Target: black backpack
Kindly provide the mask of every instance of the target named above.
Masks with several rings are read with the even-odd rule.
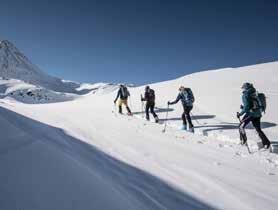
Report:
[[[251,94],[252,108],[250,109],[254,110],[258,110],[259,109],[263,112],[265,113],[267,105],[266,98],[265,94],[263,93],[257,93],[257,92],[252,95]]]
[[[195,100],[192,90],[190,88],[185,88],[183,93],[182,91],[182,96],[185,103],[191,103],[193,104]]]
[[[124,86],[125,87],[121,87],[121,93],[123,98],[128,98],[129,94],[129,93],[126,87]]]
[[[264,112],[265,113],[267,105],[266,99],[266,95],[263,93],[258,93],[257,96],[259,103],[260,107],[263,113]]]
[[[150,89],[148,93],[149,99],[151,101],[155,101],[155,91],[152,89]]]

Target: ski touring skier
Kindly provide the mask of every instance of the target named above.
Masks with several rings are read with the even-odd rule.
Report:
[[[179,93],[175,101],[172,102],[168,101],[168,105],[172,105],[178,103],[180,100],[182,103],[183,109],[182,118],[183,124],[182,128],[183,130],[188,130],[190,132],[194,133],[194,126],[191,119],[190,113],[193,108],[193,104],[195,100],[194,97],[192,90],[190,88],[186,88],[183,86],[182,85],[179,89]],[[189,126],[187,129],[187,121]]]
[[[264,133],[261,128],[261,123],[262,111],[265,111],[266,105],[264,94],[260,93],[259,95],[253,85],[250,83],[244,83],[242,86],[243,93],[242,96],[242,101],[243,105],[241,105],[241,112],[237,112],[237,116],[240,121],[239,128],[240,138],[243,145],[247,144],[247,138],[245,130],[245,127],[251,122],[256,130],[262,142],[264,148],[267,149],[269,148],[271,143]],[[240,117],[243,116],[242,120]]]
[[[159,121],[159,119],[157,115],[154,110],[155,106],[155,91],[148,86],[145,87],[145,93],[143,98],[141,94],[141,102],[146,101],[145,109],[146,119],[146,120],[150,120],[149,113],[150,112],[151,112],[154,118],[156,123],[160,122]]]
[[[122,114],[122,105],[125,105],[126,109],[127,109],[128,115],[132,115],[131,111],[128,105],[128,98],[130,95],[130,94],[126,86],[122,84],[121,84],[117,93],[117,95],[114,101],[114,104],[116,104],[118,100],[119,113]]]

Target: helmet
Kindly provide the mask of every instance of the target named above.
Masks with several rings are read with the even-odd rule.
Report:
[[[148,87],[147,85],[145,88],[146,91],[150,89],[149,85]]]
[[[246,90],[254,86],[250,83],[247,82],[243,84],[241,88],[244,90]]]

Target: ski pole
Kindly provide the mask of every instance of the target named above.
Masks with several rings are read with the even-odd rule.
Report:
[[[168,118],[169,107],[169,104],[167,105],[166,116],[165,120],[164,129],[162,131],[164,134],[166,131]]]
[[[130,95],[129,98],[130,99],[129,102],[131,110],[133,110],[131,97]]]
[[[116,103],[114,103],[114,112],[113,110],[115,117],[117,117],[117,114]]]
[[[245,140],[245,143],[244,144],[247,148],[249,154],[251,154],[251,151],[247,142],[246,135],[247,134],[243,134],[240,129],[239,127],[240,138],[241,140]],[[239,116],[237,116],[238,119],[241,125],[242,121]]]
[[[144,103],[142,99],[143,98],[141,93],[141,108],[142,118],[144,118]]]

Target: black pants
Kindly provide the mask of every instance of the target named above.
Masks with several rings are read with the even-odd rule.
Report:
[[[155,103],[153,102],[146,102],[145,112],[146,114],[146,119],[149,120],[149,110],[151,112],[154,118],[157,118],[157,116],[155,112],[154,111]]]
[[[269,140],[264,133],[261,128],[261,117],[253,117],[245,115],[241,121],[241,122],[239,126],[240,134],[245,135],[244,137],[246,141],[247,139],[245,129],[245,128],[251,121],[261,140],[263,145],[270,145],[270,141]]]
[[[183,106],[184,110],[183,114],[182,115],[182,119],[184,126],[187,126],[187,122],[188,120],[189,128],[190,128],[194,127],[191,119],[190,112],[191,111],[193,107],[191,106]]]

